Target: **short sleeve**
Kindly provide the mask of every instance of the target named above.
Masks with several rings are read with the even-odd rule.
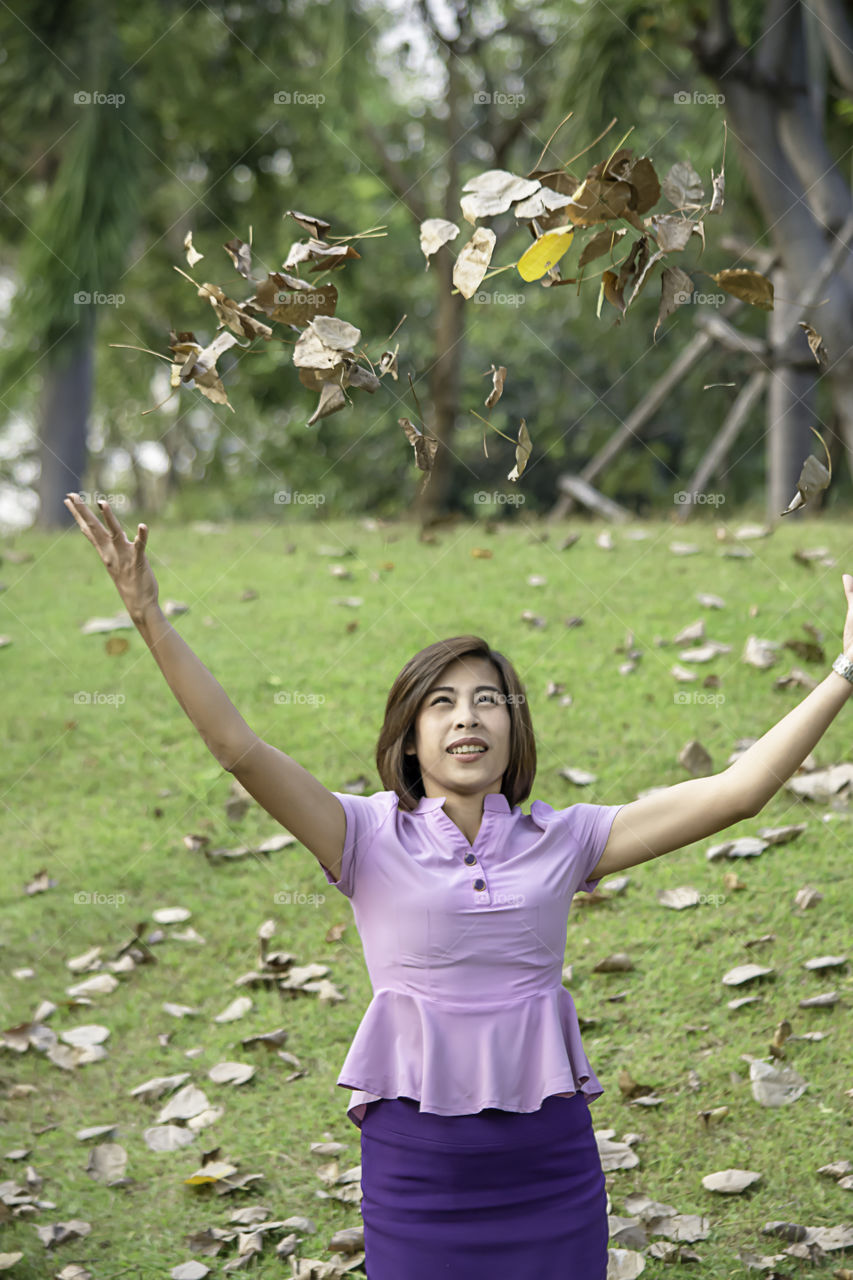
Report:
[[[575,889],[591,893],[600,882],[601,877],[594,879],[588,878],[604,850],[616,815],[624,805],[598,805],[590,803],[578,803],[563,811],[568,831],[578,846],[578,877]]]
[[[396,792],[384,791],[368,796],[337,792],[332,792],[343,806],[346,820],[346,826],[340,878],[336,881],[329,870],[321,865],[324,875],[329,883],[350,899],[355,891],[358,867],[362,858],[367,856],[370,840],[398,803]]]

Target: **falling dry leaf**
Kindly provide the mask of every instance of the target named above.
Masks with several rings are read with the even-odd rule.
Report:
[[[465,219],[473,224],[477,218],[494,216],[507,211],[512,203],[527,198],[540,188],[540,180],[521,177],[504,170],[497,169],[486,171],[468,180],[461,190],[468,195],[463,195],[460,204]]]
[[[662,191],[669,202],[677,208],[694,208],[699,206],[704,197],[704,187],[700,176],[688,160],[673,165],[661,184]]]
[[[532,443],[526,425],[525,419],[522,418],[518,434],[518,442],[516,446],[516,463],[506,478],[511,481],[516,481],[523,472],[528,461],[532,450]]]
[[[787,509],[779,514],[784,515],[802,506],[809,500],[828,487],[831,479],[831,458],[825,442],[815,428],[809,428],[816,434],[823,445],[826,453],[828,468],[813,455],[809,455],[804,461],[797,484],[798,491],[790,503]]]
[[[205,256],[195,249],[192,242],[192,231],[190,230],[186,235],[183,242],[188,264],[191,268]]]
[[[492,364],[489,371],[493,376],[493,387],[485,402],[485,407],[491,410],[500,398],[503,391],[507,371],[505,366],[496,367]]]
[[[742,268],[733,268],[710,274],[710,278],[727,292],[745,302],[764,310],[774,310],[774,290],[772,282],[761,273],[754,270]]]
[[[454,223],[442,218],[430,218],[421,223],[420,230],[420,247],[426,258],[425,269],[429,268],[429,259],[440,247],[454,239],[459,233],[459,227]]]
[[[804,331],[807,337],[810,350],[816,361],[819,366],[826,366],[829,358],[828,351],[824,345],[822,336],[808,323],[804,321],[798,321],[799,325]]]
[[[656,338],[657,331],[661,323],[680,306],[692,299],[693,283],[690,277],[680,268],[676,266],[671,266],[664,269],[661,276],[661,298],[657,320],[653,332],[653,338]]]
[[[452,283],[467,300],[477,291],[489,266],[496,242],[496,235],[491,229],[477,226],[471,238],[461,250],[453,267]]]

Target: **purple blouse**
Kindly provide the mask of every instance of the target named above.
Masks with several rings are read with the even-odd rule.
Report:
[[[584,1052],[574,1003],[562,980],[570,902],[576,890],[591,891],[600,881],[587,878],[602,853],[620,805],[574,804],[558,811],[539,799],[531,803],[529,816],[500,793],[485,794],[482,822],[473,847],[443,809],[446,797],[422,797],[414,812],[399,810],[397,792],[381,791],[367,797],[334,791],[346,813],[346,833],[340,880],[322,867],[326,880],[350,899],[373,991],[336,1083],[352,1091],[346,1114],[360,1128],[368,1103],[401,1095],[419,1099],[419,1110],[442,1115],[471,1114],[488,1107],[521,1112],[537,1111],[547,1095],[581,1089],[590,1102],[604,1092]]]

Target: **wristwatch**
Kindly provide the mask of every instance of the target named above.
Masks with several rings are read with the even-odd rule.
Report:
[[[832,664],[832,670],[843,676],[853,684],[853,661],[843,653],[838,655]]]

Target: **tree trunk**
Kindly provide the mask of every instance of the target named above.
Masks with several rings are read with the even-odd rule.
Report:
[[[780,258],[777,297],[768,329],[774,360],[767,404],[767,516],[773,523],[794,496],[802,463],[809,452],[822,453],[809,427],[814,419],[814,394],[819,367],[810,368],[806,339],[799,331],[780,349],[778,337],[793,304],[807,291],[853,202],[827,148],[822,120],[809,96],[805,53],[806,33],[801,5],[784,0],[768,0],[763,36],[752,51],[741,48],[730,26],[726,2],[718,0],[712,18],[691,44],[701,69],[713,79],[725,95],[727,124],[738,147],[741,162]],[[803,317],[837,342],[825,375],[830,381],[853,472],[853,422],[845,405],[848,389],[850,315],[853,311],[853,256],[847,253],[821,290],[820,311],[808,307]]]
[[[47,529],[64,528],[74,520],[62,502],[67,492],[82,490],[87,463],[87,425],[93,390],[95,310],[92,306],[81,307],[82,317],[77,327],[45,356],[46,369],[41,401],[39,448],[41,467],[39,486],[40,506],[37,518],[38,526]]]
[[[781,346],[784,333],[796,308],[786,301],[792,294],[790,279],[785,271],[778,269],[774,273],[775,307],[769,318],[768,334],[771,346],[772,365],[767,402],[767,428],[768,466],[766,490],[766,520],[773,527],[797,491],[797,484],[804,460],[816,445],[818,454],[823,452],[809,427],[815,416],[817,365],[809,354],[810,365],[791,349],[802,344],[796,338]],[[806,508],[799,508],[786,516],[786,520],[799,520]]]

